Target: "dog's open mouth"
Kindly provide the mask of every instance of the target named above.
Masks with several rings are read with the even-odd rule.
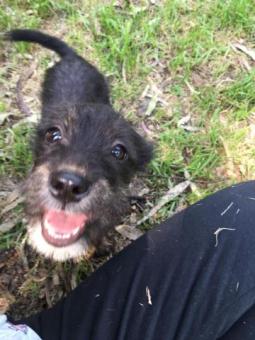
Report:
[[[51,244],[58,247],[63,247],[71,244],[77,240],[85,230],[86,222],[88,219],[87,215],[79,213],[74,214],[63,210],[49,210],[44,213],[42,221],[42,233],[46,241]]]

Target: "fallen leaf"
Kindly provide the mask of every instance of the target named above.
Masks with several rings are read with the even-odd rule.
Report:
[[[183,117],[178,121],[177,125],[178,127],[190,132],[196,132],[200,130],[199,128],[191,125],[186,124],[191,120],[191,116],[189,115],[187,115]]]
[[[115,227],[115,230],[125,238],[132,240],[135,240],[144,234],[138,229],[134,226],[124,225],[120,225]]]
[[[3,210],[1,211],[0,216],[2,216],[16,207],[16,206],[24,201],[24,198],[22,197],[20,197],[10,203],[9,204],[5,204],[5,206]]]
[[[4,222],[0,224],[0,233],[3,233],[9,231],[13,228],[15,227],[17,220],[11,220],[13,221]]]
[[[0,116],[0,125],[3,125],[8,117],[12,114],[10,112],[8,113],[1,113]]]

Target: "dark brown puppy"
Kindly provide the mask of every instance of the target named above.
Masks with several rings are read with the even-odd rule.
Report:
[[[115,112],[110,103],[108,86],[102,74],[93,66],[76,54],[74,50],[58,39],[37,31],[27,30],[14,30],[6,34],[7,40],[34,42],[56,52],[62,58],[53,67],[47,70],[43,85],[42,96],[42,112],[33,143],[34,151],[34,166],[24,186],[24,191],[26,202],[26,210],[29,221],[28,229],[30,244],[44,255],[60,261],[81,256],[86,254],[90,245],[98,247],[105,234],[118,223],[130,205],[127,196],[127,189],[132,177],[137,171],[142,170],[152,157],[152,148],[130,125],[125,119]]]

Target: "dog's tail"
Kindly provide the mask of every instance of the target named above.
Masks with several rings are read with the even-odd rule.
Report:
[[[74,50],[65,43],[59,39],[55,37],[48,35],[36,30],[22,29],[16,29],[8,32],[4,34],[4,39],[12,41],[21,41],[37,43],[48,49],[55,51],[60,57],[64,57],[68,55],[74,55],[76,54]]]

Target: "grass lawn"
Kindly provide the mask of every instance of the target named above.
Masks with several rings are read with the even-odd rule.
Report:
[[[149,167],[148,172],[140,176],[141,188],[147,200],[144,211],[135,210],[125,223],[134,224],[150,211],[170,188],[188,179],[192,183],[183,193],[163,206],[158,212],[138,226],[143,232],[175,212],[215,191],[234,183],[255,178],[255,39],[255,8],[253,0],[194,0],[94,1],[8,0],[0,3],[0,32],[13,28],[37,28],[60,37],[73,46],[80,54],[99,68],[109,78],[114,105],[138,130],[155,144],[155,156]],[[1,51],[0,66],[0,211],[0,229],[6,228],[6,232],[0,234],[0,250],[17,250],[24,255],[25,225],[22,204],[11,204],[8,198],[15,188],[25,177],[32,163],[30,140],[33,130],[33,123],[38,117],[40,110],[40,84],[44,72],[56,59],[56,55],[34,44],[19,43],[14,45],[0,41]],[[21,304],[25,309],[34,300],[40,301],[33,304],[32,310],[39,310],[54,302],[69,289],[95,269],[102,261],[96,260],[75,265],[70,263],[59,266],[32,253],[22,279],[16,285],[18,293],[4,291],[8,303]],[[24,117],[19,111],[16,104],[16,83],[20,76],[28,71],[33,66],[35,70],[23,89],[24,98],[32,113],[31,117]],[[11,262],[15,255],[8,255]]]

